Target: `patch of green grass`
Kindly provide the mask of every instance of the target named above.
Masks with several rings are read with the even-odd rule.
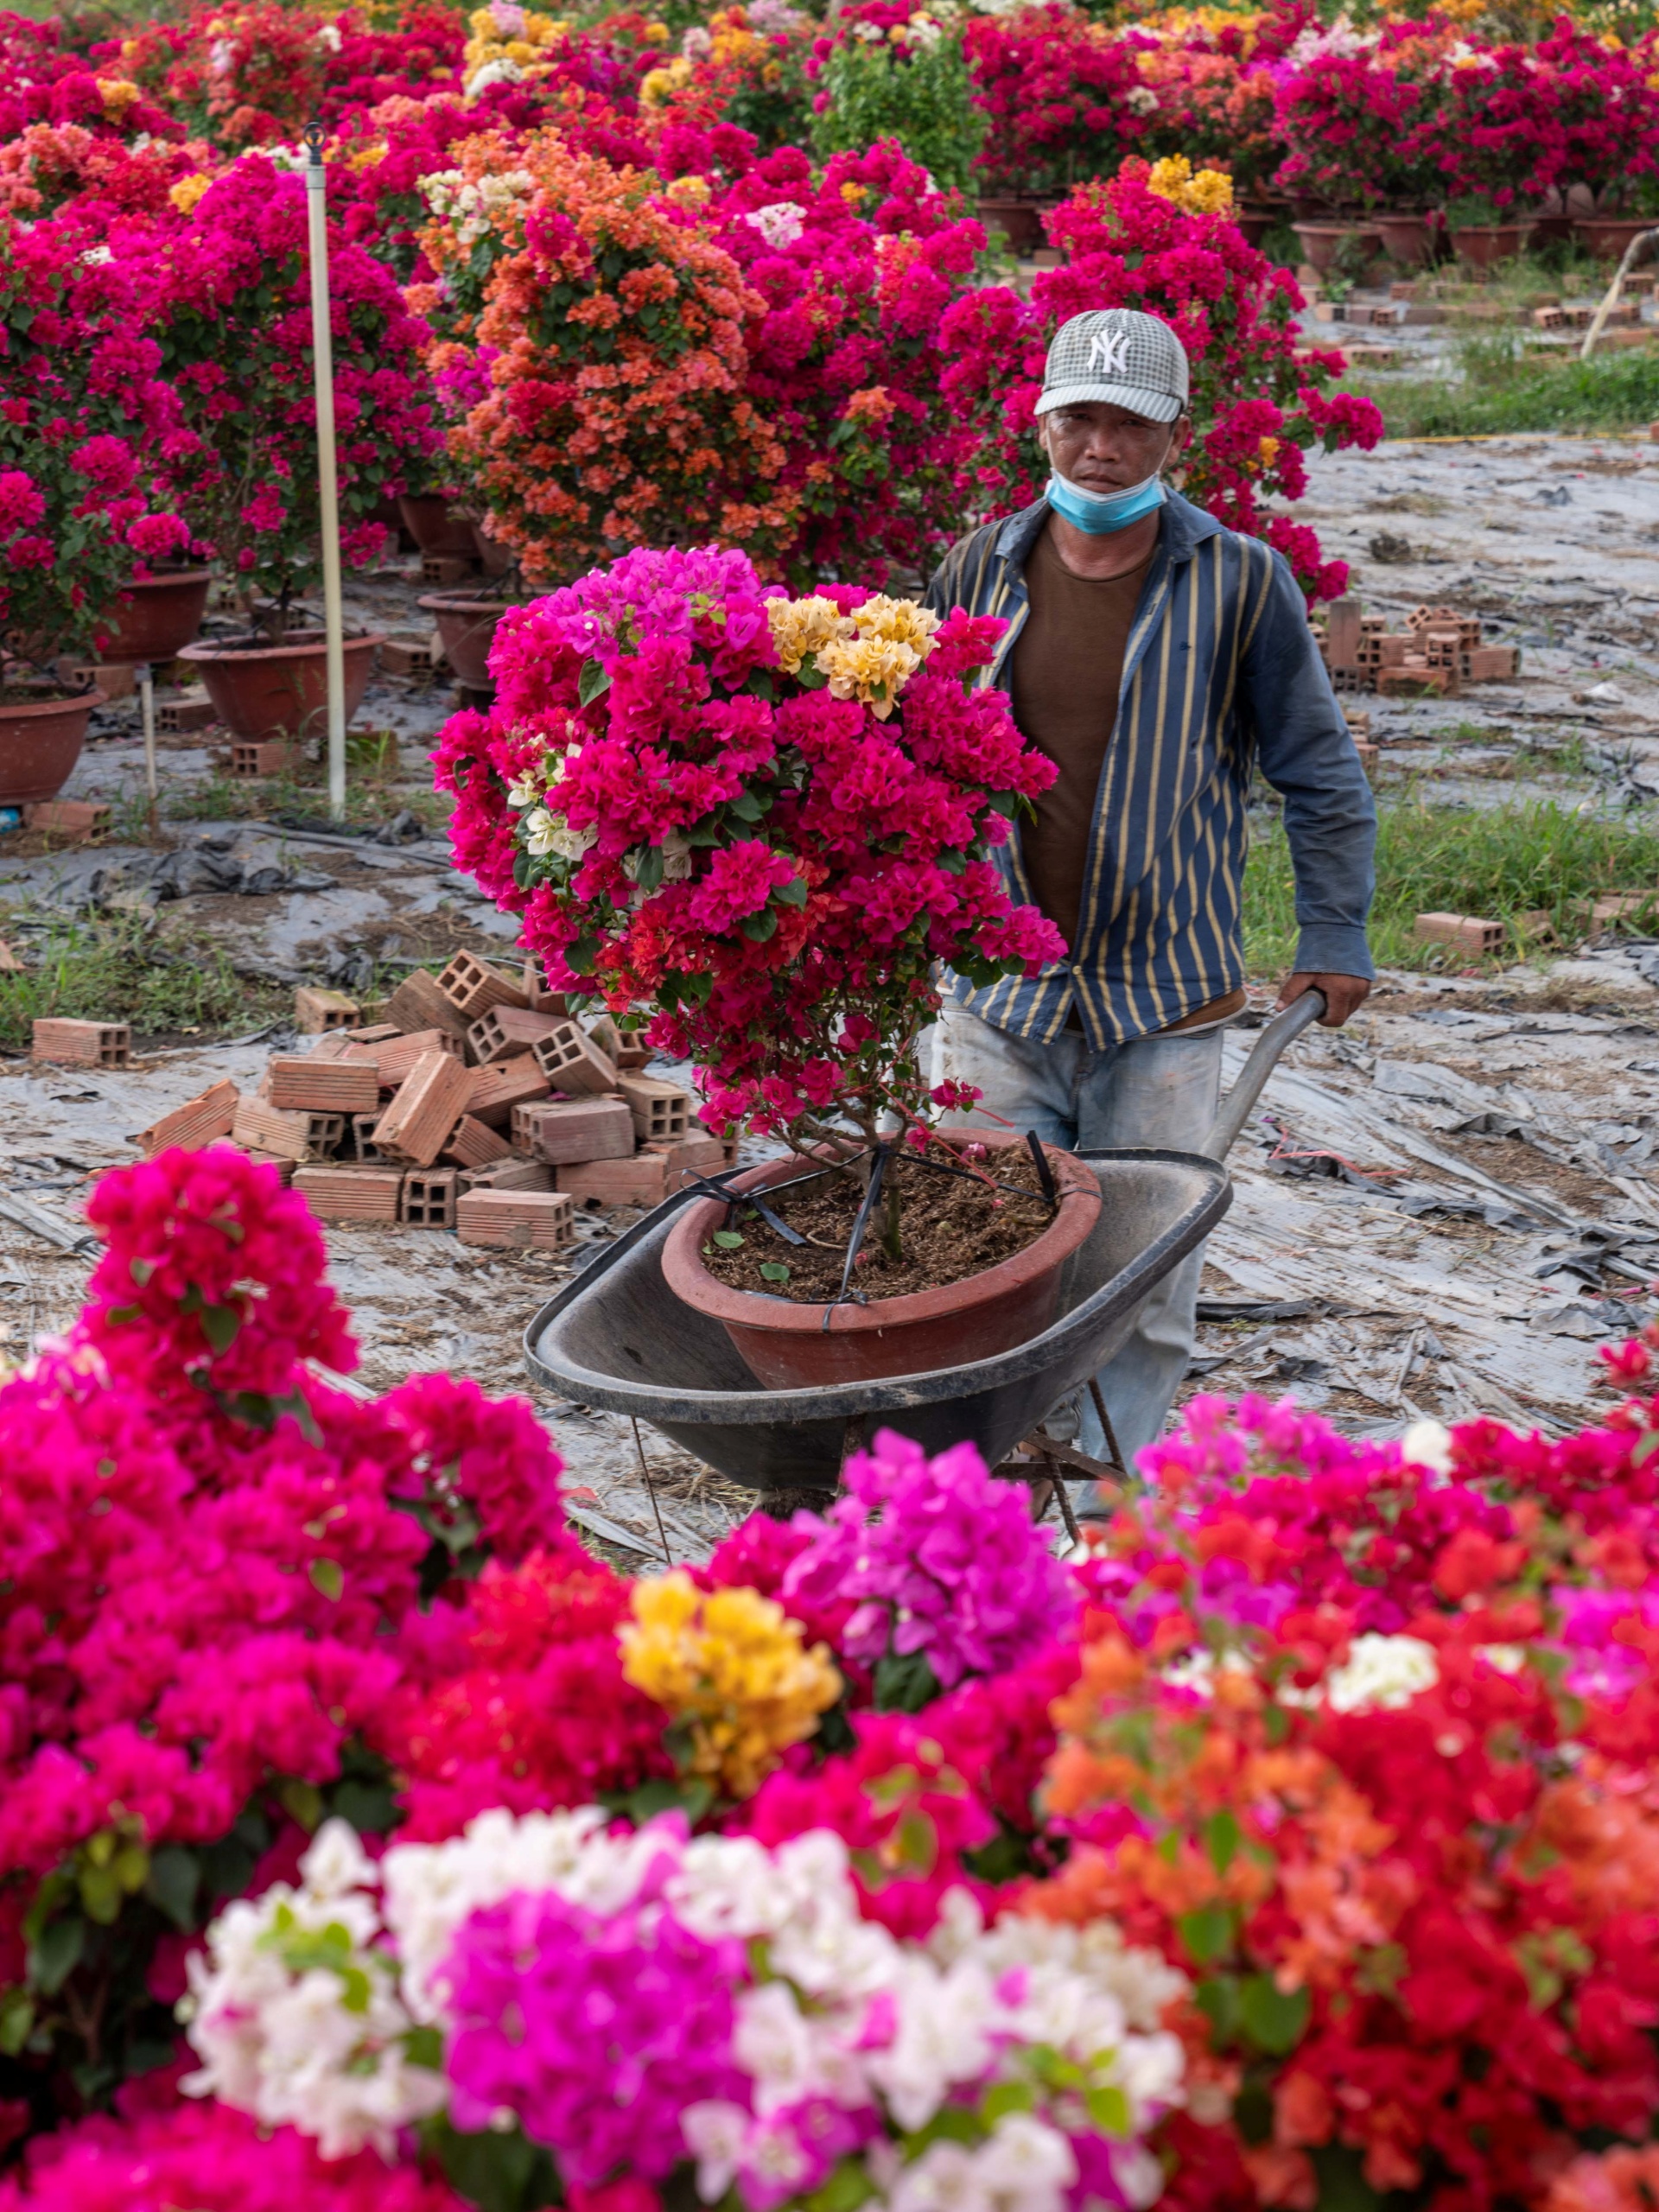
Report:
[[[1418,912],[1446,911],[1510,924],[1512,949],[1526,950],[1526,932],[1515,927],[1517,916],[1545,910],[1563,944],[1578,936],[1584,910],[1594,899],[1618,891],[1649,891],[1659,881],[1659,832],[1567,810],[1550,801],[1465,811],[1433,807],[1409,798],[1380,810],[1376,897],[1370,925],[1372,951],[1380,966],[1422,969],[1437,957],[1437,948],[1415,943],[1410,932]],[[1292,865],[1282,823],[1276,818],[1254,826],[1245,885],[1244,921],[1247,962],[1252,975],[1274,976],[1289,970],[1296,941]]]
[[[255,780],[214,776],[203,782],[163,798],[162,812],[168,821],[227,821],[252,818],[276,822],[288,816],[322,823],[327,817],[326,783],[282,779]],[[448,817],[450,799],[427,788],[410,788],[373,779],[348,780],[343,829],[375,827],[407,809],[429,833],[441,829]]]
[[[288,994],[237,975],[222,949],[207,941],[159,941],[144,920],[125,917],[95,922],[65,920],[44,932],[13,932],[13,948],[27,963],[23,974],[0,974],[0,1050],[26,1049],[34,1020],[53,1016],[130,1023],[136,1034],[243,1030],[283,1010]]]
[[[1348,378],[1344,387],[1372,398],[1382,413],[1389,437],[1446,436],[1540,431],[1594,433],[1639,429],[1659,416],[1659,353],[1625,352],[1594,356],[1588,361],[1528,350],[1510,342],[1510,334],[1470,336],[1459,345],[1463,378]]]

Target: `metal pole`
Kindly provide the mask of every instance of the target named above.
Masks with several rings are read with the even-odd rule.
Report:
[[[324,592],[327,719],[328,806],[332,818],[342,818],[346,804],[346,729],[343,644],[343,620],[326,211],[326,171],[323,161],[324,126],[318,121],[306,127],[308,235],[320,500],[320,524]]]

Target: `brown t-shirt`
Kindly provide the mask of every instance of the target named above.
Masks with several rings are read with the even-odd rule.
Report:
[[[1120,680],[1134,614],[1151,558],[1133,571],[1103,582],[1077,575],[1063,563],[1046,528],[1031,551],[1025,573],[1030,612],[1012,652],[1011,695],[1014,718],[1025,738],[1058,766],[1057,781],[1036,800],[1036,820],[1022,825],[1020,845],[1035,903],[1074,946],[1079,925],[1093,814],[1102,769],[1116,719]]]
[[[1058,779],[1035,803],[1037,817],[1021,829],[1021,854],[1035,902],[1075,947],[1081,916],[1094,809],[1102,769],[1116,722],[1122,667],[1134,616],[1152,556],[1131,572],[1103,581],[1081,577],[1064,565],[1046,528],[1027,560],[1026,580],[1030,610],[1012,656],[1011,696],[1014,721],[1026,738],[1059,766]],[[1179,1029],[1230,1018],[1246,1003],[1242,989],[1189,1012],[1169,1027]],[[1066,1026],[1074,1032],[1084,1026],[1074,998]]]

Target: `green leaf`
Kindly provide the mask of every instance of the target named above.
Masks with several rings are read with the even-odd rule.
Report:
[[[100,1926],[111,1926],[119,1916],[123,1892],[111,1867],[88,1866],[82,1868],[79,1879],[79,1888],[81,1903],[88,1919]]]
[[[742,1248],[746,1241],[741,1234],[734,1230],[724,1230],[713,1232],[712,1242],[721,1249],[732,1250]]]
[[[878,1710],[918,1713],[942,1694],[941,1687],[924,1651],[904,1655],[886,1654],[878,1662],[874,1676],[875,1705]]]
[[[1361,2152],[1345,2145],[1332,2144],[1313,2148],[1308,2152],[1319,2179],[1318,2212],[1380,2212],[1383,2199],[1363,2177]]]
[[[754,943],[766,943],[776,932],[778,926],[778,915],[769,907],[746,918],[741,925],[744,935]]]
[[[727,803],[728,811],[738,819],[751,824],[760,822],[767,810],[755,793],[747,789],[739,791],[735,797]]]
[[[1011,2113],[1033,2111],[1035,2104],[1035,2089],[1030,2082],[1018,2080],[1006,2080],[992,2083],[982,2094],[977,2109],[980,2119],[988,2130],[993,2129],[1002,2118]]]
[[[1229,1907],[1214,1902],[1179,1916],[1176,1924],[1180,1938],[1193,1962],[1202,1967],[1223,1956],[1231,1944],[1234,1929],[1234,1915]]]
[[[1295,2046],[1306,2027],[1311,2008],[1310,1994],[1305,1987],[1288,1993],[1281,1992],[1270,1974],[1257,1974],[1244,1980],[1239,1993],[1239,2015],[1242,2030],[1259,2048],[1273,2056],[1283,2056]]]
[[[857,2156],[843,2158],[824,2183],[803,2200],[804,2212],[855,2212],[875,2195],[865,2161]]]
[[[601,696],[611,687],[612,676],[598,660],[590,659],[585,662],[579,681],[578,690],[579,702],[584,707]]]
[[[213,1351],[217,1354],[226,1351],[236,1338],[241,1325],[240,1316],[234,1308],[227,1306],[209,1306],[203,1305],[200,1316],[202,1332]]]
[[[791,1272],[786,1262],[769,1262],[761,1263],[759,1271],[763,1279],[772,1282],[783,1283],[788,1281]]]
[[[1235,1815],[1229,1808],[1223,1808],[1210,1818],[1205,1827],[1205,1849],[1217,1874],[1224,1876],[1236,1853],[1242,1838],[1242,1832]]]
[[[1648,1430],[1638,1439],[1630,1453],[1631,1465],[1639,1466],[1659,1448],[1659,1429]]]
[[[181,1932],[190,1932],[194,1922],[194,1907],[200,1879],[200,1867],[194,1853],[181,1845],[163,1845],[152,1854],[145,1885],[145,1894]]]
[[[443,2044],[442,2034],[435,2026],[422,2024],[410,2030],[402,2038],[404,2052],[410,2063],[435,2069],[441,2069],[443,2063]]]
[[[34,2025],[35,2006],[27,1989],[14,1984],[0,1993],[0,2055],[15,2058],[21,2055]]]
[[[331,1602],[338,1601],[343,1591],[343,1571],[339,1562],[329,1557],[312,1560],[308,1569],[308,1579],[320,1594]]]
[[[1223,2050],[1236,2040],[1238,2031],[1238,1982],[1234,1976],[1219,1976],[1205,1980],[1196,1987],[1193,2000],[1211,2023],[1211,2048]]]
[[[1085,2107],[1096,2128],[1103,2134],[1121,2139],[1128,2136],[1131,2124],[1131,2113],[1127,2094],[1122,2088],[1109,2083],[1090,2088],[1084,2098]]]
[[[798,877],[792,879],[786,884],[774,890],[772,897],[778,904],[796,908],[804,907],[807,902],[808,890],[804,881]]]
[[[84,1950],[87,1929],[86,1921],[77,1915],[54,1921],[42,1929],[33,1948],[31,1978],[36,1987],[46,1996],[54,1996],[79,1964]]]

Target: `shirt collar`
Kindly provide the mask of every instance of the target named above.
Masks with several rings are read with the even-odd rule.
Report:
[[[1223,526],[1211,516],[1172,489],[1163,511],[1161,543],[1173,563],[1188,559],[1200,543],[1221,534]],[[1010,517],[999,530],[995,549],[998,559],[1022,570],[1050,512],[1046,498]]]

